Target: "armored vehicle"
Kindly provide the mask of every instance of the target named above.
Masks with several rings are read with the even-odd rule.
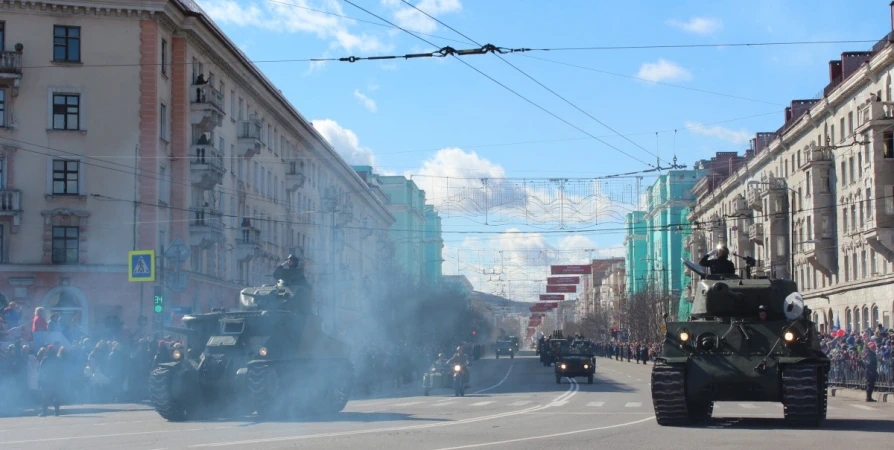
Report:
[[[239,310],[231,312],[216,311],[206,314],[188,315],[183,318],[184,328],[165,327],[170,331],[186,335],[186,348],[173,350],[172,362],[159,364],[150,376],[150,392],[152,404],[160,415],[170,421],[186,420],[202,411],[222,411],[224,406],[235,406],[236,411],[246,413],[256,412],[264,417],[292,414],[340,412],[347,404],[352,384],[353,369],[349,359],[350,350],[347,345],[322,333],[319,317],[307,311],[308,299],[299,297],[309,295],[306,286],[297,286],[298,298],[280,280],[278,284],[242,289]]]
[[[567,377],[567,378],[586,377],[589,385],[593,383],[595,372],[594,350],[587,342],[580,345],[575,345],[567,347],[557,358],[555,364],[555,375],[557,384],[561,383],[561,379]]]
[[[805,307],[794,281],[779,279],[744,279],[731,275],[706,275],[696,266],[687,261],[687,265],[701,277],[697,285],[689,321],[665,322],[666,334],[661,353],[653,367],[651,382],[653,403],[657,421],[660,425],[683,425],[711,417],[714,401],[749,401],[782,402],[786,420],[801,425],[816,425],[826,418],[827,406],[827,386],[830,361],[820,349],[815,323],[811,322],[809,309]]]
[[[495,347],[495,355],[496,359],[499,359],[500,355],[509,355],[511,359],[514,359],[514,355],[516,350],[515,346],[513,342],[507,338],[502,338],[497,341]]]

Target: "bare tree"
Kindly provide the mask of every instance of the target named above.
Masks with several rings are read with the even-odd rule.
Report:
[[[666,293],[659,289],[653,284],[649,284],[640,291],[630,296],[624,304],[623,314],[630,341],[653,342],[661,339],[660,330],[666,313],[671,317],[675,317],[679,302],[671,295]]]

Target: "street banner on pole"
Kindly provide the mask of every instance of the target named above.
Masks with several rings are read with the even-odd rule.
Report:
[[[548,277],[547,284],[552,285],[576,285],[580,283],[580,277],[572,277]]]
[[[546,292],[551,293],[576,293],[577,285],[546,285]]]
[[[551,275],[571,275],[592,274],[592,265],[551,265]]]
[[[542,294],[538,297],[540,301],[564,301],[564,295],[562,294]]]

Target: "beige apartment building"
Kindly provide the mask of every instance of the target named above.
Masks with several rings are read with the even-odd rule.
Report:
[[[818,99],[796,100],[785,111],[785,123],[774,133],[758,133],[745,157],[730,173],[708,175],[692,189],[697,199],[689,217],[694,229],[686,244],[695,260],[721,242],[728,245],[732,253],[758,259],[757,270],[776,278],[794,278],[823,331],[838,325],[847,330],[860,331],[880,324],[890,328],[894,297],[894,99],[891,94],[894,71],[894,33],[890,33],[868,51],[844,53],[829,64],[830,81]],[[740,271],[745,268],[744,260],[732,257]]]
[[[63,321],[88,333],[100,332],[116,318],[128,329],[136,332],[142,315],[153,323],[153,285],[165,285],[165,311],[206,311],[213,307],[235,307],[241,287],[272,282],[272,270],[291,253],[304,256],[327,326],[332,327],[334,318],[346,328],[364,315],[365,299],[387,278],[388,229],[394,221],[382,202],[247,57],[190,0],[100,1],[4,2],[0,6],[0,244],[0,294],[25,306],[26,317],[38,305],[63,314]],[[155,282],[128,282],[130,250],[155,250]],[[176,238],[185,244],[190,254],[169,252],[170,259],[162,256]]]

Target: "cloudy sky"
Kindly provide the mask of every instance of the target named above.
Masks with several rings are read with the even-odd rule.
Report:
[[[472,68],[453,58],[311,63],[294,60],[429,52],[447,45],[460,50],[479,47],[468,39],[395,0],[355,0],[358,5],[419,36],[414,37],[341,0],[197,0],[229,36],[267,74],[349,163],[374,165],[379,172],[411,175],[444,217],[445,273],[465,273],[480,290],[530,299],[544,283],[547,264],[582,262],[591,257],[620,256],[622,215],[635,207],[635,180],[624,179],[602,184],[582,179],[646,169],[660,159],[665,166],[673,156],[687,166],[718,151],[743,151],[756,131],[774,131],[782,124],[784,107],[793,99],[813,98],[828,82],[828,60],[838,59],[842,51],[868,50],[872,43],[737,46],[720,44],[877,40],[891,30],[887,2],[859,2],[859,8],[832,1],[666,2],[579,2],[436,0],[411,0],[417,6],[478,43],[510,48],[557,49],[552,51],[462,57]],[[558,178],[568,179],[560,196]],[[653,176],[643,177],[643,187],[655,181]]]

